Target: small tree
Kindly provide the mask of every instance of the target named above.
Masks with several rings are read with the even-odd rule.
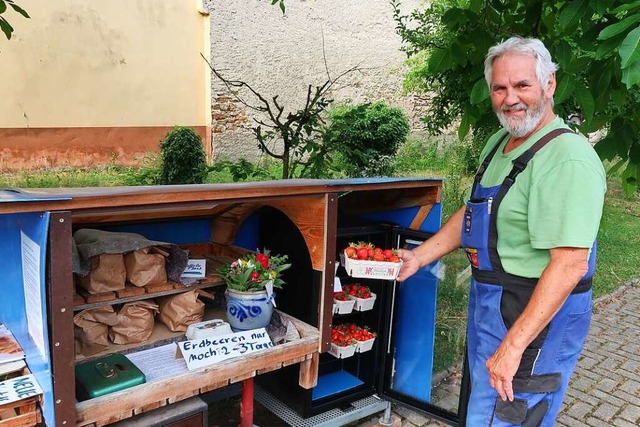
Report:
[[[161,165],[160,184],[166,185],[179,184],[200,184],[204,182],[207,174],[206,157],[200,137],[193,129],[185,127],[176,127],[168,133],[165,138],[160,144],[162,161]]]
[[[226,79],[208,62],[213,73],[245,107],[262,114],[264,117],[254,119],[257,124],[252,129],[257,140],[260,151],[279,161],[282,166],[282,180],[294,177],[313,177],[317,178],[329,176],[329,167],[331,163],[331,150],[323,141],[324,122],[323,114],[332,101],[327,95],[333,87],[343,76],[360,69],[355,66],[334,78],[329,76],[323,84],[318,86],[308,85],[304,105],[296,111],[289,111],[280,102],[277,95],[269,99],[258,92],[249,84],[243,81]],[[271,148],[274,140],[283,143],[277,149]],[[238,92],[244,90],[244,96]]]
[[[329,112],[329,124],[326,131],[325,140],[339,154],[343,169],[347,175],[352,177],[388,175],[391,171],[391,161],[395,155],[401,143],[405,141],[410,129],[407,117],[400,109],[388,106],[381,102],[352,105],[346,102]]]

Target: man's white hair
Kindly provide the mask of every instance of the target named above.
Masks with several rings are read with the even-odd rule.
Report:
[[[493,63],[496,59],[506,54],[511,53],[530,55],[534,57],[536,61],[536,75],[542,87],[545,87],[553,73],[558,69],[558,65],[552,61],[550,53],[543,43],[539,40],[534,38],[525,38],[518,36],[514,36],[490,48],[485,59],[484,68],[485,78],[490,89],[491,87]]]

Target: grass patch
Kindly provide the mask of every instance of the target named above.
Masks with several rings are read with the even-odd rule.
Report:
[[[640,254],[640,199],[640,193],[636,192],[631,198],[625,196],[618,178],[608,181],[608,189],[605,201],[603,216],[598,236],[598,258],[593,287],[594,291],[594,297],[598,297],[616,290],[619,286],[639,276]]]

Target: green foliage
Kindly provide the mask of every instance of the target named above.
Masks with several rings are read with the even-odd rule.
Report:
[[[147,152],[141,162],[141,166],[128,168],[127,172],[123,177],[123,185],[132,186],[137,186],[158,185],[161,181],[161,159],[158,153],[152,152]]]
[[[329,124],[325,132],[325,143],[339,154],[342,169],[348,176],[355,177],[389,175],[391,171],[392,160],[396,153],[400,144],[404,142],[410,129],[407,117],[399,108],[389,107],[383,102],[367,103],[355,105],[348,102],[341,104],[329,111]]]
[[[160,144],[162,160],[160,171],[160,184],[166,185],[181,184],[200,184],[204,182],[207,172],[206,157],[200,136],[191,128],[181,127],[176,127],[168,133],[165,138]]]
[[[243,158],[242,158],[235,162],[227,161],[220,161],[211,166],[210,170],[217,172],[228,170],[234,182],[272,180],[278,178],[272,173],[272,169],[256,165]]]
[[[405,82],[406,89],[433,94],[432,107],[424,118],[428,131],[433,134],[440,133],[459,120],[458,133],[461,140],[471,133],[474,144],[483,144],[488,134],[498,129],[499,124],[493,112],[483,73],[483,61],[489,47],[513,35],[538,38],[543,41],[560,67],[557,73],[556,110],[562,118],[578,111],[585,120],[579,128],[584,134],[603,129],[608,135],[595,146],[601,158],[610,160],[617,156],[627,162],[622,177],[625,191],[629,194],[635,191],[640,183],[640,99],[640,2],[622,0],[602,1],[568,0],[545,2],[538,0],[499,0],[485,1],[441,0],[407,15],[401,14],[398,0],[393,0],[395,21],[409,59],[410,71]]]
[[[27,12],[22,8],[16,4],[15,0],[0,0],[0,15],[2,15],[8,10],[8,6],[16,12],[26,18],[30,18]],[[14,29],[9,23],[4,16],[0,16],[0,29],[6,36],[7,40],[11,39]]]

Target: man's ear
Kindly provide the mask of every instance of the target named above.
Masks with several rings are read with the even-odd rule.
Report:
[[[556,86],[556,75],[554,71],[549,77],[547,84],[547,86],[545,89],[545,93],[548,98],[552,98],[555,92]]]

